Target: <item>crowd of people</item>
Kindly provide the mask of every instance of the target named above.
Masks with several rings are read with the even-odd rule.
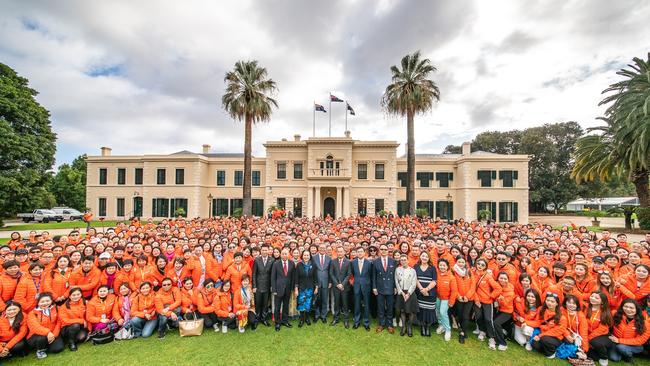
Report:
[[[392,216],[385,217],[317,218],[248,218],[170,219],[157,223],[133,219],[106,230],[73,230],[67,235],[51,236],[46,232],[31,232],[27,238],[13,232],[8,243],[0,247],[0,312],[0,358],[18,357],[33,351],[39,359],[68,347],[72,351],[95,334],[126,332],[133,337],[163,337],[183,319],[202,318],[205,328],[219,332],[255,330],[258,326],[293,327],[292,322],[302,328],[318,321],[335,326],[370,331],[371,317],[377,319],[375,331],[412,337],[414,326],[422,337],[431,337],[432,330],[449,343],[455,331],[458,343],[475,336],[492,350],[507,351],[509,342],[548,357],[587,359],[607,366],[608,362],[647,356],[650,345],[650,233],[640,242],[629,242],[624,234],[596,233],[570,224],[560,230],[541,224],[503,224],[458,220],[451,222],[436,219]]]

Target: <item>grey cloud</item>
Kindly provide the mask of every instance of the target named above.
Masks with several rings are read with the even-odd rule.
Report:
[[[522,31],[518,30],[513,32],[502,41],[496,48],[496,52],[504,52],[519,53],[527,50],[539,42],[539,39]]]

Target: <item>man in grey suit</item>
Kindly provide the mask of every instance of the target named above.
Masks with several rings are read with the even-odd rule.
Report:
[[[333,316],[332,327],[338,323],[340,315],[342,314],[345,328],[349,328],[349,297],[350,285],[349,281],[351,273],[350,262],[345,256],[345,250],[341,247],[337,247],[337,258],[331,262],[329,272],[331,285],[333,289],[332,293],[334,298],[334,307],[332,310]]]
[[[322,242],[318,248],[318,252],[312,259],[313,264],[316,269],[319,289],[323,289],[316,295],[318,300],[320,300],[320,305],[315,308],[314,320],[315,322],[320,318],[324,324],[326,323],[329,301],[329,290],[331,286],[329,279],[329,268],[331,260],[331,257],[326,254],[326,245]]]
[[[257,319],[258,323],[262,323],[266,326],[270,326],[270,325],[267,319],[267,310],[269,309],[269,305],[271,281],[271,271],[274,259],[269,255],[271,250],[269,244],[262,244],[260,251],[261,255],[254,260],[252,271],[252,290],[254,294]]]

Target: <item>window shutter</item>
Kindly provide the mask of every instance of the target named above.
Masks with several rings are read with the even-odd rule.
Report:
[[[513,222],[518,222],[518,202],[514,202],[512,207],[513,211]]]
[[[495,178],[496,180],[496,171],[491,171],[493,181]]]
[[[499,179],[501,180],[503,179],[503,175],[504,171],[499,171]]]
[[[478,171],[477,174],[477,179],[481,180],[479,179],[481,179],[482,171]]]
[[[494,221],[496,219],[497,211],[496,202],[491,202],[490,205],[491,217]]]
[[[513,171],[513,179],[517,180],[518,178],[518,171]]]
[[[451,173],[449,173],[449,180],[453,180],[453,172]]]
[[[505,202],[499,202],[499,222],[503,222],[505,221],[505,217],[504,214],[506,209],[505,208]]]

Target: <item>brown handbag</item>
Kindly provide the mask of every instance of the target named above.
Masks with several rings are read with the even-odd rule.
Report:
[[[193,320],[183,320],[179,321],[179,332],[181,337],[190,336],[199,336],[202,334],[204,325],[204,319],[200,318],[197,319],[196,315],[193,313]]]

